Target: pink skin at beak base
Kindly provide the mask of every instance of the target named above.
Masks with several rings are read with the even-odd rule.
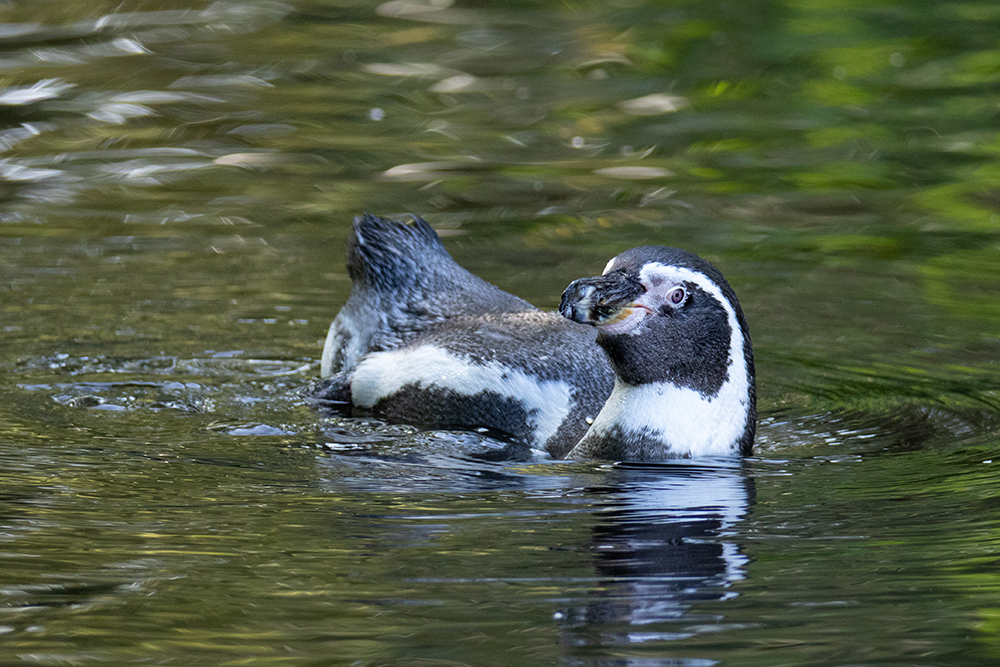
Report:
[[[606,334],[615,335],[627,333],[634,330],[646,317],[653,314],[649,307],[643,304],[635,302],[622,308],[614,318],[609,320],[605,323],[597,325],[598,330]]]

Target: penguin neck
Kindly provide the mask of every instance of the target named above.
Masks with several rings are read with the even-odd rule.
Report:
[[[736,353],[742,356],[742,337],[733,336],[723,320],[717,329],[695,335],[684,335],[669,327],[651,328],[639,335],[627,335],[610,336],[600,333],[596,341],[605,351],[617,378],[625,385],[640,387],[644,385],[668,384],[681,388],[688,388],[708,397],[717,395],[730,379],[730,372],[747,373],[742,364],[732,364],[733,348],[737,347]]]

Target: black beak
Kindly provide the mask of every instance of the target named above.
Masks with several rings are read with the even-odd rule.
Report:
[[[645,288],[637,281],[622,273],[617,272],[606,275],[579,279],[574,281],[567,287],[562,296],[559,311],[566,318],[581,323],[596,325],[609,322],[620,316],[624,308],[632,305],[636,298],[645,292]]]

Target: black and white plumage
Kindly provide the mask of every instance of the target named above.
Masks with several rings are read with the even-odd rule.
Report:
[[[431,227],[419,217],[402,223],[367,215],[356,218],[348,250],[348,272],[352,281],[352,294],[330,327],[323,353],[322,382],[316,395],[352,404],[353,410],[428,428],[455,429],[486,428],[496,435],[546,451],[554,457],[653,460],[709,454],[750,453],[755,429],[755,395],[752,351],[744,317],[732,289],[714,267],[688,252],[662,247],[633,248],[612,260],[602,276],[574,281],[564,294],[559,314],[544,312],[469,273],[454,262]]]
[[[350,403],[356,411],[374,414],[389,420],[440,429],[485,429],[561,458],[580,440],[612,389],[614,375],[596,341],[596,330],[567,320],[556,313],[544,312],[466,271],[452,260],[434,230],[420,217],[403,223],[366,215],[356,218],[348,248],[348,272],[353,283],[350,297],[330,327],[323,353],[321,373],[326,378],[317,395]]]
[[[596,342],[606,351],[616,375],[615,386],[600,414],[579,444],[568,454],[568,458],[605,458],[641,460],[751,452],[756,426],[756,391],[752,346],[746,321],[734,292],[717,268],[687,251],[660,246],[645,246],[626,251],[610,261],[601,276],[576,280],[565,290],[559,311],[569,319],[593,325],[600,331]]]

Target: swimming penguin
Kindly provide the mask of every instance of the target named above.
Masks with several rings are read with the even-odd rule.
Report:
[[[433,429],[485,429],[495,436],[542,450],[556,458],[593,458],[648,461],[711,454],[751,453],[756,419],[753,359],[748,329],[735,293],[712,265],[685,251],[657,246],[634,248],[612,259],[602,276],[577,280],[566,289],[558,313],[545,312],[477,277],[455,263],[430,225],[415,215],[411,221],[392,221],[366,214],[356,218],[347,251],[352,293],[329,329],[323,351],[321,376],[313,397],[349,404],[354,412]]]
[[[430,225],[417,216],[410,221],[391,221],[367,214],[356,218],[347,249],[347,270],[353,284],[349,298],[330,327],[323,353],[318,397],[350,404],[356,414],[372,413],[385,419],[433,429],[488,429],[490,434],[562,457],[579,442],[611,392],[615,376],[603,352],[596,344],[597,330],[550,312],[544,312],[468,272],[455,263]]]
[[[624,460],[654,460],[702,455],[751,454],[756,427],[756,394],[753,352],[746,320],[734,292],[717,268],[690,252],[662,246],[644,246],[629,250],[610,260],[601,276],[575,280],[563,293],[559,312],[569,319],[595,326],[600,332],[595,342],[606,352],[616,377],[613,391],[585,436],[569,453],[567,458],[608,458]]]

